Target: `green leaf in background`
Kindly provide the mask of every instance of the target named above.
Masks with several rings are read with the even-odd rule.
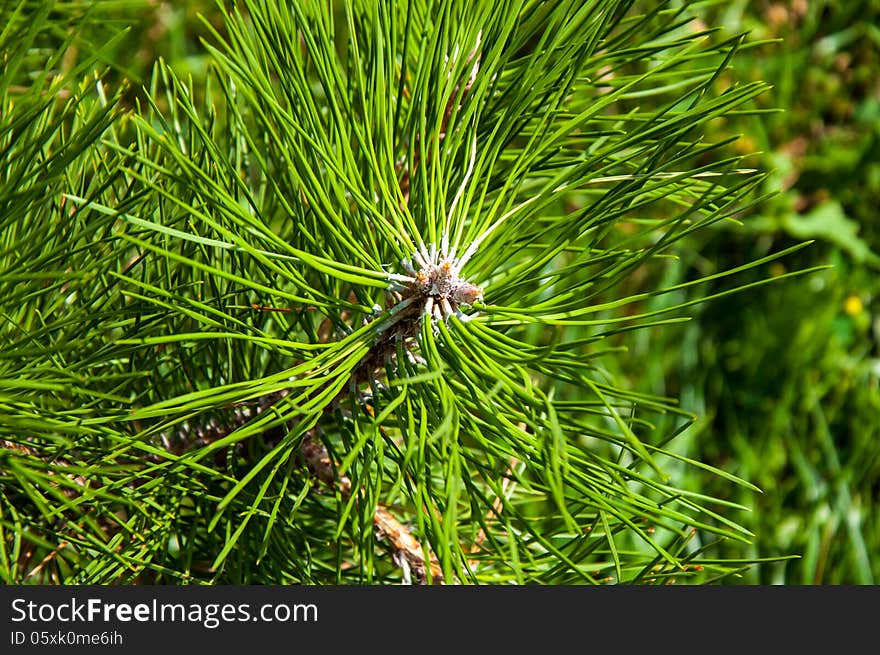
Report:
[[[880,256],[873,252],[868,243],[858,236],[859,224],[854,220],[847,217],[840,203],[831,199],[805,214],[789,214],[784,217],[782,228],[797,239],[821,239],[836,245],[853,258],[856,262],[869,264],[875,267],[880,266]]]

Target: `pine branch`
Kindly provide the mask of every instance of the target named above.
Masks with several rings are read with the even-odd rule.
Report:
[[[661,273],[683,239],[748,215],[760,178],[727,151],[729,140],[708,141],[706,126],[747,106],[766,88],[762,83],[728,84],[731,59],[745,46],[741,35],[726,40],[687,21],[684,8],[666,2],[644,12],[631,2],[378,3],[344,3],[337,16],[322,5],[245,1],[237,9],[219,6],[203,50],[212,63],[203,79],[187,80],[171,65],[158,61],[140,106],[123,114],[117,91],[97,82],[80,88],[83,66],[66,76],[67,100],[47,95],[57,57],[44,62],[35,90],[11,103],[23,76],[4,73],[0,133],[7,176],[0,183],[0,292],[4,293],[0,401],[7,468],[0,472],[0,546],[29,540],[27,561],[50,561],[63,581],[390,582],[409,577],[419,582],[582,583],[663,581],[673,575],[705,580],[738,572],[745,563],[712,561],[693,541],[750,539],[731,516],[744,508],[675,483],[682,466],[751,489],[746,481],[678,454],[670,441],[695,421],[675,400],[635,393],[615,379],[615,357],[631,331],[683,321],[696,304],[785,277],[738,280],[796,249],[664,286]],[[68,496],[62,478],[40,472],[63,460],[65,473],[97,481]],[[9,46],[15,71],[26,70],[32,55]],[[21,569],[7,564],[3,579],[21,579]],[[376,536],[388,544],[391,558],[376,552]],[[332,493],[312,493],[318,480]]]

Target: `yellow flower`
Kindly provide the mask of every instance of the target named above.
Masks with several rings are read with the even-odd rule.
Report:
[[[848,316],[855,316],[861,313],[864,309],[863,303],[859,297],[855,295],[851,295],[844,300],[844,310]]]

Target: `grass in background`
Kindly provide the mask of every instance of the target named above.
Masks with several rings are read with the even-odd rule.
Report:
[[[689,253],[665,271],[668,281],[681,281],[776,251],[806,238],[816,242],[783,264],[775,263],[753,275],[782,274],[789,268],[830,265],[826,271],[733,295],[704,307],[688,326],[638,334],[627,366],[636,388],[681,398],[683,406],[704,416],[700,425],[681,436],[678,445],[686,455],[714,464],[760,486],[762,494],[729,487],[734,500],[753,509],[742,521],[756,536],[750,547],[726,542],[717,548],[718,556],[767,557],[795,554],[800,556],[750,568],[740,580],[750,583],[823,584],[875,584],[880,578],[880,414],[880,229],[877,214],[880,180],[880,3],[876,2],[733,2],[707,8],[705,21],[735,31],[751,29],[751,38],[781,40],[743,53],[734,64],[738,77],[769,80],[775,90],[757,99],[759,106],[785,111],[718,123],[721,133],[750,135],[733,146],[745,153],[758,149],[764,153],[748,162],[772,173],[763,189],[777,194],[739,225],[695,236]]]

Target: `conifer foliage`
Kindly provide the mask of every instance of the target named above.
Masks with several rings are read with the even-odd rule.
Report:
[[[671,400],[636,394],[614,379],[614,357],[632,329],[684,319],[703,282],[731,276],[726,293],[736,290],[736,273],[760,262],[665,289],[657,272],[687,234],[747,215],[760,177],[703,134],[708,122],[747,108],[764,84],[737,82],[730,66],[744,39],[721,39],[673,2],[500,0],[496,2],[241,2],[222,3],[202,46],[212,62],[206,75],[189,80],[160,60],[134,107],[122,102],[120,75],[95,72],[113,64],[113,40],[94,46],[101,13],[73,16],[23,0],[10,10],[0,41],[6,64],[0,80],[0,344],[0,572],[6,582],[173,583],[631,583],[717,580],[749,564],[710,556],[717,539],[749,539],[733,515],[744,508],[675,484],[682,465],[742,486],[748,482],[676,453],[673,438],[695,420]],[[74,43],[94,56],[61,75],[60,60]],[[647,300],[671,293],[680,300],[652,310]],[[63,21],[70,21],[68,43],[57,43]]]

